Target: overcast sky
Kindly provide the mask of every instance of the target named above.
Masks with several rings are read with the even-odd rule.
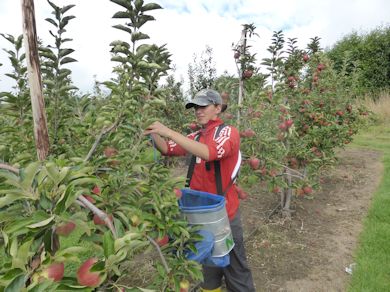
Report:
[[[159,45],[166,44],[176,68],[176,77],[187,79],[187,69],[195,54],[199,55],[208,46],[213,47],[214,59],[218,75],[226,71],[232,74],[236,73],[231,44],[239,40],[243,24],[253,23],[259,36],[252,38],[250,44],[258,55],[258,66],[262,58],[268,57],[266,49],[270,44],[273,31],[283,30],[286,39],[296,37],[300,48],[304,49],[311,38],[317,36],[321,38],[321,46],[326,49],[346,35],[354,31],[365,33],[380,26],[388,26],[390,22],[390,1],[383,0],[252,0],[157,0],[152,2],[160,4],[164,9],[150,12],[157,20],[146,24],[141,30],[151,36],[149,42]],[[72,56],[79,61],[68,66],[73,72],[73,80],[83,93],[92,91],[95,74],[97,80],[104,81],[113,77],[111,72],[113,64],[110,60],[109,45],[112,40],[128,40],[128,34],[111,27],[116,24],[123,23],[120,19],[112,19],[113,14],[122,8],[108,0],[51,0],[60,7],[70,4],[77,5],[66,13],[77,17],[69,22],[65,36],[74,40],[65,44],[76,50]],[[21,9],[21,0],[0,0],[0,33],[18,35],[22,33]],[[50,26],[44,19],[50,17],[52,9],[46,0],[35,0],[35,8],[38,34],[45,45],[52,44],[53,40],[48,31]],[[12,80],[3,74],[11,71],[7,54],[1,49],[0,58],[0,91],[9,91],[14,84]],[[0,48],[11,49],[10,43],[0,37]]]

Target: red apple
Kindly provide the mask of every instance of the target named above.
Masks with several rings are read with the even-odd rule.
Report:
[[[307,186],[303,187],[303,192],[306,194],[311,194],[313,190],[312,189],[310,186]]]
[[[293,120],[291,119],[289,119],[285,121],[285,124],[287,128],[290,128],[293,124]]]
[[[236,188],[239,199],[243,200],[247,199],[248,195],[248,193],[246,192],[240,187],[236,185]]]
[[[234,56],[235,59],[238,59],[240,56],[241,55],[239,51],[235,51]]]
[[[47,267],[42,273],[41,276],[46,277],[44,278],[50,279],[56,282],[61,281],[63,277],[64,273],[64,263],[53,263]]]
[[[70,221],[62,224],[56,227],[55,232],[58,235],[67,237],[65,236],[67,236],[75,229],[76,225],[75,223]]]
[[[83,195],[87,200],[93,204],[96,202],[94,198],[88,195],[83,194]]]
[[[310,59],[310,58],[308,54],[304,54],[303,57],[303,61],[306,62]]]
[[[243,77],[246,78],[248,78],[252,77],[253,74],[253,70],[249,69],[245,69],[243,73]]]
[[[182,191],[180,189],[176,188],[174,188],[174,192],[177,199],[180,199],[182,196]]]
[[[249,159],[249,163],[250,167],[254,170],[258,169],[260,165],[260,160],[258,158],[254,157],[253,157]]]
[[[279,124],[278,128],[283,131],[285,131],[287,128],[286,123],[284,122],[280,124]]]
[[[162,247],[166,245],[169,241],[169,239],[168,235],[164,235],[163,237],[158,238],[155,240],[160,247]]]
[[[247,137],[249,138],[255,136],[255,132],[251,129],[249,129],[251,128],[247,129],[241,132],[240,135],[242,137]]]
[[[325,70],[325,65],[321,63],[319,65],[318,63],[317,69],[319,72],[323,70],[324,68]]]
[[[92,193],[99,195],[100,195],[101,191],[99,187],[95,185],[92,190]]]
[[[116,148],[108,146],[108,148],[107,146],[104,150],[104,155],[108,158],[115,156],[117,153],[118,155],[118,150]]]
[[[97,225],[106,225],[105,221],[100,218],[97,214],[94,214],[93,219],[94,224]],[[112,222],[113,221],[113,217],[111,214],[108,216],[110,221]]]
[[[182,280],[179,285],[180,289],[179,291],[182,292],[188,292],[189,290],[190,284],[188,280]]]
[[[101,280],[100,277],[100,273],[98,272],[92,272],[90,271],[92,266],[98,261],[96,258],[90,258],[84,262],[79,268],[77,272],[77,279],[79,284],[83,286],[91,287],[95,287],[99,286]]]
[[[193,131],[196,131],[198,129],[198,125],[194,122],[193,122],[189,124],[189,128]]]
[[[224,118],[228,120],[231,119],[233,119],[234,115],[230,113],[224,113]]]

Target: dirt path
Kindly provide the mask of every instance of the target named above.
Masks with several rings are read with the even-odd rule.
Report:
[[[293,207],[296,211],[291,221],[283,221],[277,216],[273,216],[270,221],[265,220],[278,201],[277,197],[273,194],[259,190],[252,190],[250,198],[242,202],[241,209],[245,234],[248,256],[256,286],[257,291],[346,291],[350,275],[345,272],[345,268],[353,262],[353,253],[357,244],[357,239],[362,228],[362,222],[368,210],[372,195],[379,183],[383,170],[380,153],[367,150],[348,149],[339,153],[339,161],[335,168],[323,177],[322,190],[315,192],[315,198],[311,200],[302,198],[294,201]]]

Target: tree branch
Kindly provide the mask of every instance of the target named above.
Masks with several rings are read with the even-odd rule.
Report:
[[[102,220],[104,221],[112,233],[115,240],[116,238],[117,240],[117,233],[115,228],[112,222],[106,213],[102,211],[93,204],[86,199],[83,195],[81,195],[77,198],[76,202],[92,211],[95,214]]]
[[[170,271],[170,270],[163,254],[162,253],[160,248],[157,242],[153,239],[150,236],[146,235],[147,239],[154,245],[160,257],[162,263],[167,273],[167,275]]]
[[[110,132],[117,128],[121,119],[122,118],[118,118],[112,125],[108,127],[104,127],[96,138],[95,141],[86,157],[85,156],[84,162],[88,161],[92,156],[100,142],[103,137]]]
[[[17,174],[19,174],[19,169],[10,165],[2,163],[0,163],[0,169],[4,169],[14,173]]]

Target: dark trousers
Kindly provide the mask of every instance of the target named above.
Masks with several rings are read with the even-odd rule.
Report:
[[[243,232],[239,210],[234,218],[230,223],[233,238],[235,245],[230,254],[230,265],[224,268],[208,266],[203,266],[203,271],[204,281],[201,285],[202,289],[211,290],[221,287],[223,277],[224,278],[228,291],[235,292],[251,292],[255,291],[251,272],[247,263],[243,239]]]

